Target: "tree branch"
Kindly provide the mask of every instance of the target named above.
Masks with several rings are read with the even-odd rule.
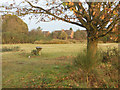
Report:
[[[108,33],[110,33],[113,29],[116,24],[116,21],[120,19],[115,19],[107,28],[108,31],[106,33],[102,34],[97,37],[95,37],[97,40],[99,38],[107,35]],[[111,27],[112,27],[112,28]],[[111,28],[111,29],[110,28]]]
[[[101,37],[103,37],[110,33],[113,29],[116,23],[114,23],[113,27],[108,31],[104,34],[98,36],[97,39]]]
[[[60,6],[61,5],[63,4],[61,3],[62,4],[57,5],[59,6],[53,7],[47,10],[49,11]]]
[[[82,10],[83,8],[84,13],[87,18],[87,21],[91,21],[90,20],[89,16],[85,10],[85,8],[81,5]]]
[[[99,26],[102,27],[106,25],[107,22],[110,21],[108,20],[108,21],[104,21],[105,20],[112,18],[112,17],[114,14],[111,15],[109,13],[107,15],[103,21],[103,23]],[[116,7],[114,8],[111,13],[113,13],[119,7],[119,2]],[[104,11],[101,11],[101,13],[100,16],[98,18],[100,18],[101,15]],[[98,21],[98,24],[100,21]],[[103,24],[103,23],[105,23]],[[97,19],[97,18],[96,18]],[[105,25],[104,24],[105,24]]]
[[[31,7],[40,9],[41,10],[45,11],[45,15],[46,14],[53,16],[58,19],[66,22],[80,26],[85,28],[83,25],[75,22],[69,21],[63,18],[57,16],[46,10],[41,7],[36,6],[32,5],[29,1],[25,0]]]

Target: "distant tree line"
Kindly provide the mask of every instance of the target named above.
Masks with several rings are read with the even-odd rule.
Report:
[[[34,43],[35,41],[44,40],[49,40],[56,39],[67,40],[68,36],[65,32],[60,33],[56,34],[53,32],[51,33],[47,36],[45,36],[42,32],[42,30],[34,29],[30,31],[27,32],[29,33],[16,33],[8,31],[9,32],[3,32],[2,35],[2,42],[3,44],[7,44],[14,43],[12,44],[21,43]],[[85,32],[80,30],[76,30],[78,31],[74,32],[74,38],[72,39],[79,40],[86,40],[87,37]],[[108,35],[100,39],[99,41],[101,41],[105,43],[108,42],[118,42],[118,39],[114,40],[115,39],[110,39],[112,38],[112,34],[110,35]]]
[[[36,29],[32,29],[34,30],[28,31],[28,33],[18,33],[10,32],[6,31],[8,32],[3,32],[2,35],[2,43],[5,44],[10,44],[13,43],[11,44],[22,43],[34,43],[35,41],[44,40],[51,40],[52,38],[52,36],[51,35],[47,36],[44,36],[44,35],[41,30]]]
[[[73,29],[71,28],[68,30],[55,31],[51,33],[47,33],[47,36],[46,34],[45,36],[46,32],[42,31],[42,30],[39,26],[37,29],[33,29],[30,31],[28,31],[28,29],[27,24],[23,22],[20,18],[14,15],[5,15],[3,16],[2,17],[3,20],[2,25],[2,42],[3,44],[7,44],[14,43],[12,44],[19,43],[34,43],[35,41],[44,40],[60,39],[63,40],[71,39],[80,40],[87,40],[87,35],[86,30],[76,30],[76,32],[73,32]],[[100,41],[107,42],[119,42],[117,37],[120,35],[118,34],[114,34],[114,32],[111,32],[113,33],[107,35],[104,37],[100,39]],[[117,32],[118,28],[117,25],[115,29]]]
[[[26,23],[23,22],[20,18],[15,15],[5,15],[3,16],[2,17],[2,21],[3,19],[2,24],[2,42],[3,44],[16,43],[33,43],[37,40],[42,40],[40,39],[44,40],[48,40],[51,39],[50,35],[46,37],[47,36],[43,35],[42,30],[39,26],[37,29],[34,29],[30,31],[28,31],[28,27]]]

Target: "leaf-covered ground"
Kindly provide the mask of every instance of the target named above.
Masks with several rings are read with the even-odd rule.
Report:
[[[74,59],[80,51],[81,52],[85,47],[86,49],[86,44],[51,44],[47,45],[31,44],[14,44],[16,45],[10,44],[6,44],[8,45],[3,45],[3,47],[9,47],[18,46],[20,47],[20,51],[16,51],[4,52],[2,54],[2,70],[3,88],[34,88],[32,87],[39,88],[85,88],[89,87],[104,88],[118,88],[118,71],[117,69],[111,62],[106,64],[107,63],[102,63],[98,66],[95,69],[92,74],[89,75],[88,79],[89,81],[87,85],[86,80],[86,73],[81,69],[73,65],[73,61]],[[36,46],[40,46],[43,47],[41,56],[35,56],[30,54],[31,50],[35,49]],[[99,48],[101,47],[105,50],[107,46],[117,47],[117,44],[99,44]],[[113,60],[115,60],[117,59],[115,56]]]

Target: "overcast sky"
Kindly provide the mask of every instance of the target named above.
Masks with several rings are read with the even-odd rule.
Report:
[[[35,19],[29,20],[29,16],[24,17],[22,18],[25,23],[27,23],[29,30],[34,29],[38,28],[36,27],[40,27],[44,30],[42,31],[53,31],[57,30],[66,29],[73,28],[74,32],[75,31],[78,29],[84,30],[82,29],[86,30],[83,28],[79,27],[79,26],[67,23],[60,20],[61,21],[57,21],[45,22],[40,22],[36,24],[37,20],[38,19]]]

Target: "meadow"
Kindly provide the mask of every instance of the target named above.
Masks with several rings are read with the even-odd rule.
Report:
[[[2,52],[2,84],[3,88],[84,88],[88,87],[83,76],[83,78],[81,78],[83,74],[81,73],[83,73],[79,68],[74,66],[73,63],[74,58],[78,55],[78,53],[83,51],[86,47],[86,44],[84,43],[80,43],[82,44],[4,44],[3,43],[2,48],[7,47],[16,47],[14,46],[20,47],[20,50],[18,51],[14,51]],[[116,43],[100,43],[98,46],[98,48],[105,50],[108,48],[106,47],[114,47],[118,48],[118,44]],[[117,81],[109,84],[109,78],[106,77],[108,76],[102,76],[107,78],[103,80],[105,83],[105,85],[103,85],[103,88],[107,87],[111,87],[115,88],[119,86],[118,85]],[[43,47],[42,48],[41,55],[39,56],[31,55],[31,51],[37,46]],[[104,69],[105,67],[108,68],[106,64],[103,64],[105,65],[101,67]],[[104,72],[103,73],[100,69],[96,69],[103,74]],[[116,81],[117,77],[115,76],[114,76]],[[97,84],[96,87],[99,87]],[[96,85],[92,86],[95,87],[95,86]]]

